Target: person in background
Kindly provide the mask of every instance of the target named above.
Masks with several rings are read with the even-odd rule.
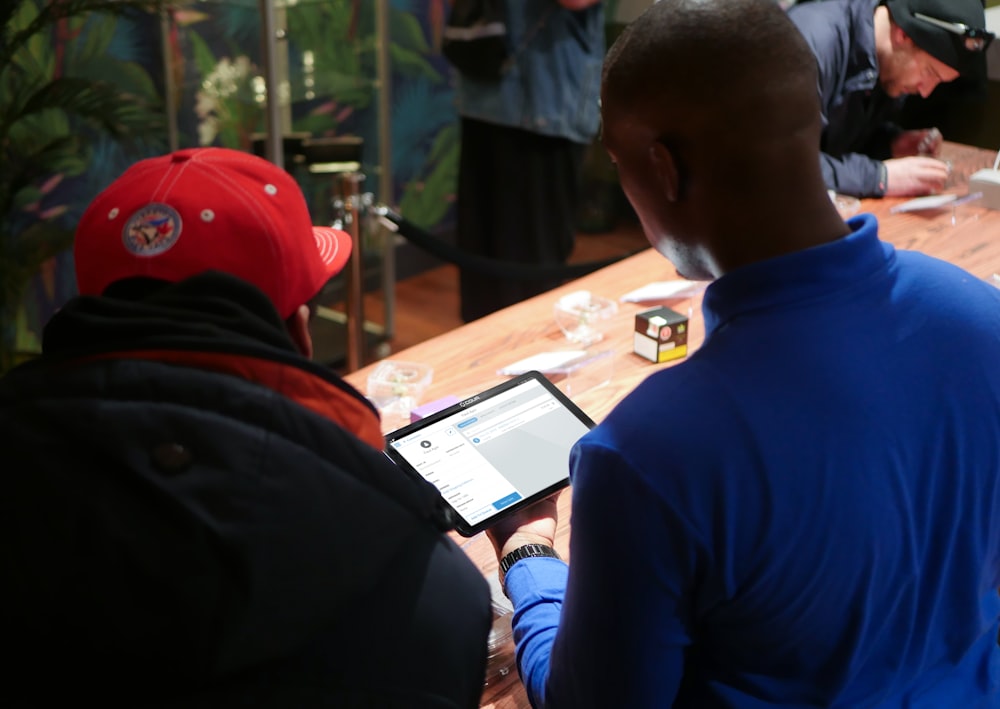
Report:
[[[478,707],[491,613],[488,583],[447,535],[437,490],[402,475],[384,456],[378,413],[358,391],[311,360],[310,314],[321,291],[347,260],[352,246],[345,232],[313,226],[301,190],[284,169],[235,149],[192,149],[139,161],[96,197],[77,226],[74,254],[79,294],[45,325],[42,355],[0,378],[0,446],[3,450],[0,547],[5,577],[0,589],[0,634],[11,649],[0,682],[0,704],[6,707],[66,705],[92,699],[105,707]]]
[[[986,31],[982,0],[817,0],[798,3],[787,11],[810,45],[819,67],[818,87],[825,122],[821,141],[823,174],[828,189],[861,197],[922,195],[941,191],[949,175],[949,166],[937,157],[943,137],[936,128],[903,130],[893,123],[907,95],[929,96],[938,85],[977,72],[992,35]]]
[[[651,244],[687,278],[711,281],[703,297],[706,340],[687,360],[653,373],[575,445],[569,460],[573,514],[567,566],[552,548],[557,525],[555,500],[549,499],[489,529],[512,603],[519,670],[533,706],[554,708],[863,707],[926,709],[997,706],[1000,701],[1000,327],[1000,290],[948,263],[882,242],[872,214],[842,221],[827,195],[817,148],[822,125],[812,51],[774,0],[661,0],[628,26],[608,52],[602,82],[602,138]]]
[[[465,251],[497,260],[551,266],[565,264],[574,246],[583,157],[597,130],[600,69],[605,47],[604,12],[600,0],[521,0],[505,3],[512,56],[509,68],[498,81],[458,78],[457,105],[461,120],[461,150],[457,195],[456,244]],[[463,320],[468,322],[561,284],[561,279],[503,279],[460,268],[460,307]]]

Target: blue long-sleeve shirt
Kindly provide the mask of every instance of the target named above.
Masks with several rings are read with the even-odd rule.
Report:
[[[955,266],[880,242],[874,216],[852,218],[853,233],[839,241],[738,269],[709,285],[704,300],[707,340],[688,360],[652,374],[576,445],[571,457],[572,521],[569,567],[555,559],[526,559],[511,567],[505,581],[514,605],[519,668],[534,707],[754,707],[863,707],[924,709],[997,706],[1000,701],[1000,378],[1000,291]]]

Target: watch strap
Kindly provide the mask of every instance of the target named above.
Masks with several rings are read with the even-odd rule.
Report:
[[[527,544],[519,547],[504,556],[500,561],[499,565],[501,578],[505,576],[508,570],[519,560],[535,557],[547,557],[561,559],[557,551],[551,546],[540,544]]]

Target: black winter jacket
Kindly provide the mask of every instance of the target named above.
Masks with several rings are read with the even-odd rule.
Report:
[[[0,664],[0,706],[63,705],[217,707],[478,707],[491,614],[488,584],[446,534],[436,491],[402,474],[381,452],[377,415],[364,398],[336,376],[297,355],[277,315],[258,291],[228,277],[211,274],[160,290],[140,301],[104,297],[75,299],[55,316],[45,331],[43,356],[0,379],[1,558],[0,635],[15,657]]]

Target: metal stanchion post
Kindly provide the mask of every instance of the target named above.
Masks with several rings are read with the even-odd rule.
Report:
[[[282,137],[283,129],[281,114],[276,40],[284,38],[284,29],[277,28],[277,17],[273,0],[259,0],[259,10],[261,15],[262,35],[262,56],[264,67],[264,77],[267,94],[266,113],[267,141],[265,151],[266,158],[280,167],[285,165]]]
[[[344,229],[350,235],[353,245],[348,265],[346,303],[346,362],[348,371],[356,371],[362,364],[365,345],[364,339],[363,284],[363,249],[359,215],[360,197],[359,183],[364,180],[364,174],[349,172],[340,176],[340,189],[344,206]]]

